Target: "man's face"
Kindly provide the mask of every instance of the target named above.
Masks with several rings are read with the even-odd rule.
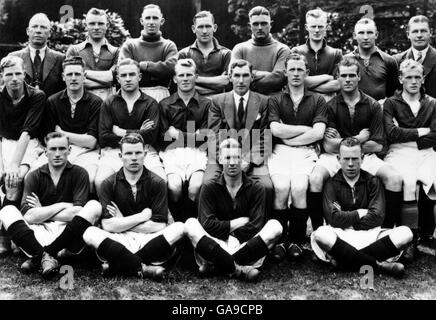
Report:
[[[430,29],[428,24],[424,22],[418,22],[416,23],[411,23],[408,30],[407,35],[413,47],[418,50],[422,50],[426,48],[429,44],[431,36]]]
[[[183,92],[190,92],[195,89],[195,82],[197,78],[194,67],[176,66],[175,73],[175,75],[173,79],[176,84],[177,84],[178,90],[182,91]]]
[[[5,87],[10,91],[18,91],[22,89],[24,85],[25,73],[21,65],[20,64],[16,64],[15,66],[8,67],[3,69],[2,77],[4,84]]]
[[[195,35],[198,42],[204,44],[210,43],[213,39],[214,31],[215,33],[217,29],[217,25],[213,23],[212,18],[213,17],[208,16],[207,17],[197,18],[195,23],[192,27],[192,30]]]
[[[352,93],[358,90],[358,86],[360,79],[360,75],[359,77],[357,69],[358,70],[357,66],[351,65],[353,66],[340,66],[338,70],[338,80],[342,91],[346,93]]]
[[[135,65],[123,65],[118,68],[118,81],[121,85],[121,89],[125,92],[133,92],[139,89],[139,83],[142,77],[142,75],[139,70]]]
[[[338,158],[340,164],[343,172],[346,177],[350,179],[355,178],[359,174],[362,161],[363,157],[360,146],[346,147],[348,146],[341,146],[339,151]]]
[[[248,65],[241,67],[235,66],[235,67],[232,71],[231,76],[230,78],[233,85],[233,89],[235,93],[241,96],[245,95],[248,91],[253,78]]]
[[[235,177],[241,174],[242,169],[241,166],[241,149],[239,148],[222,148],[220,151],[220,163],[223,167],[223,172],[226,176],[231,177]]]
[[[139,172],[143,166],[144,162],[145,154],[144,145],[141,143],[132,144],[128,143],[124,143],[121,148],[120,155],[121,161],[122,159],[123,166],[126,170],[132,173]]]
[[[63,73],[63,79],[66,84],[67,89],[70,91],[76,92],[81,90],[84,86],[85,76],[85,72],[82,66],[78,65],[66,65],[64,70]]]
[[[403,86],[403,90],[410,94],[415,94],[419,93],[424,80],[423,74],[421,69],[414,68],[412,69],[404,70],[402,74],[399,78],[400,82]]]
[[[354,39],[357,41],[359,48],[366,50],[369,50],[375,47],[375,43],[378,36],[378,33],[374,25],[375,24],[369,23],[371,24],[358,24],[355,26],[355,30],[353,34]]]
[[[326,18],[322,17],[317,18],[309,16],[306,21],[306,30],[308,31],[309,39],[317,42],[321,41],[325,38],[327,25],[327,21]]]
[[[292,59],[288,61],[286,66],[287,76],[289,86],[295,87],[299,87],[304,86],[304,82],[307,75],[308,75],[308,71],[304,62],[305,61],[299,60],[292,60]]]
[[[29,21],[28,29],[26,29],[29,41],[31,45],[37,48],[40,48],[45,46],[50,35],[50,21],[46,18],[42,16],[37,16],[33,18]]]
[[[99,15],[88,14],[86,17],[86,29],[90,38],[95,41],[99,41],[105,37],[107,29],[108,29],[108,24],[107,17],[104,15],[101,16]]]
[[[255,39],[259,40],[263,40],[267,38],[269,36],[271,28],[271,20],[270,16],[264,15],[252,15],[250,19],[249,24],[253,35]]]
[[[142,18],[141,16],[140,22],[143,27],[144,32],[148,35],[153,35],[157,34],[160,30],[161,24],[162,26],[165,20],[162,16],[162,13],[156,8],[147,8],[142,14]]]
[[[45,154],[47,155],[48,162],[52,167],[57,168],[64,166],[68,160],[68,156],[70,152],[70,146],[68,145],[68,141],[66,137],[61,137],[50,139],[47,143]]]

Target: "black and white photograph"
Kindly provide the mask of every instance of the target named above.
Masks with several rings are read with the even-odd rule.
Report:
[[[285,310],[292,308],[292,300],[436,300],[436,1],[432,0],[104,0],[0,0],[0,300],[132,300],[146,302],[161,319],[264,319],[274,313],[274,305]]]

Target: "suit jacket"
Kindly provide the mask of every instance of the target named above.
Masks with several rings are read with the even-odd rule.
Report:
[[[267,96],[254,92],[250,90],[249,96],[245,112],[245,125],[241,128],[246,130],[238,130],[239,126],[234,98],[233,91],[212,96],[212,104],[209,109],[208,122],[208,128],[213,131],[217,140],[218,144],[225,139],[233,135],[227,130],[236,129],[238,137],[232,136],[241,140],[244,159],[252,164],[258,166],[262,165],[272,152],[272,136],[269,130],[265,131],[268,127],[269,105],[269,99]]]
[[[42,85],[39,88],[45,92],[47,97],[64,89],[65,88],[65,84],[62,78],[62,64],[65,58],[64,54],[58,52],[47,47],[43,63]],[[34,85],[33,70],[32,61],[30,55],[30,50],[28,46],[18,51],[12,52],[9,54],[22,58],[24,62],[26,75],[25,78],[26,83],[32,86]]]
[[[425,81],[424,83],[425,93],[429,95],[434,98],[436,98],[436,49],[430,46],[425,58],[423,62]],[[401,62],[407,59],[414,59],[412,50],[411,48],[403,52],[395,55],[394,56],[399,66]]]

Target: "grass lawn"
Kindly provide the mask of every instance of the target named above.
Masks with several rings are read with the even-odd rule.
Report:
[[[19,272],[19,265],[25,258],[16,256],[0,259],[0,299],[139,299],[143,300],[160,299],[168,300],[179,299],[211,300],[232,299],[286,300],[291,299],[436,299],[436,266],[435,247],[431,248],[420,246],[420,258],[408,267],[404,278],[399,280],[379,275],[374,275],[374,289],[362,289],[360,285],[362,274],[335,272],[330,267],[313,262],[308,256],[301,262],[297,263],[284,262],[278,265],[267,262],[257,283],[246,283],[220,276],[209,278],[201,278],[194,271],[179,267],[173,268],[162,282],[132,278],[102,278],[99,274],[99,265],[95,263],[75,262],[73,289],[67,290],[59,288],[62,274],[51,280],[43,280],[38,274],[24,275]]]

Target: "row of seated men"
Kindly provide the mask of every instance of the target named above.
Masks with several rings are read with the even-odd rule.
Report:
[[[184,183],[188,184],[188,197],[192,203],[199,197],[198,216],[208,234],[231,241],[231,235],[239,235],[239,240],[249,240],[247,229],[260,231],[259,224],[269,226],[263,239],[260,235],[245,249],[264,257],[271,248],[274,258],[281,260],[286,253],[293,259],[301,256],[306,234],[307,215],[309,211],[313,228],[313,241],[325,241],[331,230],[323,226],[322,192],[308,192],[313,197],[321,197],[317,202],[305,201],[309,185],[320,186],[330,176],[347,186],[337,195],[328,193],[328,185],[324,188],[324,216],[330,226],[358,232],[376,229],[376,241],[388,227],[398,226],[390,244],[382,243],[391,249],[402,248],[411,241],[418,229],[417,192],[427,205],[425,213],[433,212],[432,202],[427,196],[434,188],[435,177],[432,166],[435,156],[431,125],[436,112],[434,99],[422,93],[423,66],[414,60],[406,60],[401,65],[399,78],[404,88],[396,97],[386,99],[383,110],[376,101],[359,90],[360,66],[354,58],[344,58],[338,65],[337,77],[342,91],[327,104],[322,96],[306,89],[304,80],[308,73],[307,62],[303,55],[294,52],[285,63],[288,82],[287,91],[270,98],[250,91],[252,68],[249,62],[237,59],[230,67],[230,76],[233,86],[232,92],[221,94],[208,99],[199,98],[195,88],[196,66],[192,59],[182,59],[177,62],[174,80],[177,84],[178,92],[158,103],[139,90],[140,73],[138,63],[130,59],[121,60],[116,67],[121,91],[103,101],[99,124],[106,106],[109,114],[123,110],[126,119],[137,121],[134,108],[141,99],[157,106],[156,112],[161,115],[172,109],[184,118],[169,116],[166,134],[170,143],[159,155],[145,142],[150,128],[154,127],[147,118],[129,131],[112,123],[112,133],[118,137],[117,143],[134,134],[139,138],[141,151],[125,153],[125,149],[108,149],[112,154],[109,162],[102,151],[97,168],[119,161],[121,165],[104,179],[97,192],[106,214],[101,225],[104,230],[117,234],[126,232],[153,234],[168,222],[168,209],[161,203],[167,200],[164,192],[154,198],[160,204],[153,210],[154,200],[137,201],[151,192],[149,182],[144,186],[126,176],[126,163],[142,172],[152,172],[162,187],[176,198]],[[85,231],[99,220],[103,207],[96,201],[90,202],[91,209],[82,211],[88,205],[61,201],[63,189],[58,184],[65,175],[52,176],[51,165],[62,164],[62,169],[75,168],[60,155],[70,153],[69,138],[76,142],[88,134],[70,134],[59,127],[58,132],[47,135],[44,161],[51,160],[53,164],[39,166],[27,176],[21,199],[19,175],[5,174],[6,196],[3,204],[5,215],[4,225],[19,247],[23,249],[21,238],[34,237],[25,223],[71,221],[72,226],[64,228],[69,235],[46,240],[43,255],[39,245],[37,258],[55,267],[53,255],[65,247],[65,240],[77,233],[87,239]],[[261,187],[265,194],[258,199],[248,199],[250,204],[264,202],[258,216],[252,208],[236,203],[244,185],[236,185],[234,191],[228,185],[221,195],[215,184],[225,185],[224,164],[195,146],[205,138],[197,139],[196,122],[203,121],[207,113],[207,125],[220,143],[222,134],[232,136],[231,128],[242,143],[241,150],[240,169]],[[5,85],[4,93],[10,97],[10,111],[20,110],[25,119],[20,131],[29,134],[25,122],[33,119],[24,111],[35,109],[34,97],[45,97],[42,92],[25,84],[22,59],[7,56],[0,64]],[[388,183],[399,177],[401,191],[392,193],[401,198],[388,206],[383,199],[392,196],[380,183],[370,196],[364,193],[376,187],[365,185],[366,178],[359,173],[353,182],[347,174],[354,178],[356,157],[349,157],[341,173],[336,174],[341,164],[335,154],[346,137],[352,137],[349,148],[358,145],[359,159],[364,159],[362,165]],[[72,57],[64,61],[64,73],[67,89],[49,98],[49,102],[63,95],[69,100],[76,91],[83,90],[84,68],[82,58]],[[20,141],[9,140],[11,152],[1,154],[3,158],[23,156],[19,170],[25,171],[43,160],[35,158],[36,150],[28,143],[20,153]],[[87,189],[74,188],[72,197],[90,193],[89,170],[82,169],[72,175],[86,181]],[[378,269],[398,274],[405,272],[401,263],[381,264],[377,260]],[[86,156],[82,166],[86,168],[90,163],[89,153],[99,154],[89,148],[79,146],[82,150],[75,154],[76,158]],[[47,193],[52,203],[43,207],[36,192],[27,189],[28,185]],[[257,277],[258,268],[241,268],[238,273],[251,279]],[[374,154],[383,151],[385,130],[390,143],[384,162]],[[226,215],[230,210],[237,215],[235,220],[216,221],[218,213]],[[65,110],[70,126],[77,122],[74,108]],[[50,157],[52,135],[62,140],[65,146],[55,147]],[[177,222],[167,227],[179,227],[177,240],[188,230]],[[20,215],[18,233],[25,235],[18,237],[10,228]],[[199,178],[196,193],[192,192],[191,180],[194,175]],[[97,249],[106,239],[104,232],[92,246]],[[322,141],[325,153],[318,157],[316,144]],[[23,265],[25,270],[34,269],[34,260],[30,259]],[[195,224],[194,219],[176,216],[177,220],[187,221],[187,226]],[[32,177],[49,178],[47,183],[32,182]],[[194,202],[192,210],[184,213],[196,218],[197,210]],[[200,99],[210,105],[199,113]],[[154,268],[145,263],[155,273],[162,274],[164,268]],[[214,143],[207,143],[210,155],[214,155]],[[150,222],[152,212],[160,212],[161,216]],[[129,98],[137,97],[129,113]],[[410,119],[420,120],[419,125],[411,126]],[[148,202],[148,207],[140,209],[136,204]],[[404,112],[404,105],[413,111],[412,116]],[[116,191],[117,183],[123,179],[125,184]],[[271,133],[276,142],[272,145],[267,136]],[[166,170],[166,175],[159,177],[159,169]],[[18,210],[20,198],[24,219]],[[51,274],[54,268],[49,267],[43,274]],[[229,174],[239,171],[230,165]],[[248,262],[242,258],[241,266],[247,266]],[[267,151],[269,145],[273,149],[270,157]],[[355,131],[355,135],[347,134],[345,130]],[[325,211],[332,204],[330,216]],[[139,247],[124,251],[137,252]],[[418,109],[414,109],[414,100],[418,102]],[[406,201],[401,208],[403,194]],[[413,252],[410,245],[405,252]],[[115,104],[117,98],[124,104]],[[351,108],[347,101],[354,100]],[[190,115],[192,128],[188,128]],[[100,229],[90,228],[99,234]],[[246,127],[251,121],[251,131]],[[69,180],[68,187],[75,187]],[[423,185],[417,190],[417,182]],[[136,159],[141,152],[144,157]],[[199,245],[193,240],[197,251]]]
[[[414,245],[407,247],[405,257],[412,261],[418,239],[430,240],[434,230],[433,202],[426,194],[432,194],[434,178],[430,164],[434,156],[433,100],[420,90],[432,80],[426,69],[433,50],[429,44],[429,24],[425,17],[413,17],[409,23],[408,34],[413,46],[406,58],[416,58],[404,62],[397,78],[397,63],[375,47],[376,27],[373,21],[364,18],[356,24],[355,32],[358,48],[351,58],[343,60],[335,75],[311,75],[312,71],[336,67],[341,53],[326,46],[324,38],[327,19],[321,10],[309,11],[306,19],[309,38],[306,46],[294,51],[304,54],[280,54],[289,49],[271,39],[269,32],[271,22],[267,9],[256,7],[249,14],[254,39],[238,47],[256,65],[235,59],[230,65],[229,76],[222,74],[212,77],[198,74],[205,64],[199,57],[201,38],[213,40],[211,30],[217,29],[210,13],[193,19],[197,40],[188,53],[199,65],[182,59],[173,72],[168,71],[169,61],[150,61],[144,56],[123,56],[115,70],[99,71],[87,69],[84,75],[82,62],[74,55],[64,63],[63,77],[68,89],[48,99],[46,110],[52,110],[53,116],[42,114],[52,129],[67,135],[72,145],[71,161],[86,166],[91,182],[96,175],[97,193],[101,199],[101,188],[106,178],[122,167],[117,143],[127,132],[140,132],[146,145],[145,166],[166,180],[175,218],[184,221],[190,216],[196,216],[200,187],[220,177],[222,168],[214,158],[215,152],[209,152],[209,162],[202,146],[206,135],[196,129],[208,127],[216,136],[221,128],[238,130],[243,141],[244,157],[241,167],[250,177],[259,180],[266,189],[266,216],[278,220],[282,227],[282,236],[273,250],[273,256],[279,260],[285,255],[295,258],[301,255],[306,232],[306,221],[309,214],[314,230],[323,224],[321,193],[328,177],[334,175],[339,167],[335,156],[341,139],[352,136],[358,139],[366,156],[364,169],[380,178],[385,188],[386,210],[383,227],[405,224],[413,231]],[[33,116],[23,112],[30,96],[42,105],[45,99],[39,90],[36,95],[28,94],[32,87],[20,86],[22,78],[47,92],[43,79],[50,79],[47,66],[55,67],[41,53],[49,53],[48,48],[38,52],[31,45],[48,39],[45,17],[37,15],[30,20],[28,31],[30,43],[25,57],[23,50],[11,56],[24,56],[24,63],[7,59],[3,61],[7,71],[19,65],[20,71],[2,72],[5,88],[2,95],[6,116],[2,117],[2,160],[2,170],[6,187],[6,203],[17,203],[21,197],[20,182],[31,167],[35,169],[47,161],[44,155],[33,161],[42,151],[34,138],[43,135],[37,123],[41,117],[41,108],[33,108]],[[85,98],[98,99],[83,90],[83,85],[101,96],[102,88],[92,89],[92,80],[101,84],[105,76],[111,84],[115,73],[122,90],[104,100],[99,117],[94,115],[97,108],[79,108]],[[145,7],[141,18],[145,39],[125,43],[128,50],[141,50],[150,33],[157,32],[163,20],[160,10],[154,5]],[[158,85],[138,88],[145,78],[150,86],[155,78],[151,71],[167,66],[157,73],[168,78],[175,72],[178,93],[156,104],[149,96],[159,101],[168,94],[166,88]],[[209,100],[201,99],[201,84],[211,80],[231,83],[232,91],[214,96]],[[90,28],[88,42],[104,37],[101,30],[105,17],[91,10],[87,17]],[[259,57],[258,49],[264,49],[266,56],[285,57],[270,71],[261,70],[253,56]],[[83,43],[79,51],[84,55],[85,67],[104,61],[105,50],[89,56],[93,43]],[[103,113],[110,114],[97,127],[78,130],[71,126],[90,116],[101,119]],[[404,89],[387,100],[383,110],[370,96],[380,100],[392,94],[397,85],[387,88],[398,79]],[[281,85],[274,86],[274,79],[287,79],[286,91],[269,99],[253,90],[268,94],[280,91]],[[353,229],[370,228],[356,224],[357,218],[367,222],[373,215],[353,211]],[[338,95],[327,105],[320,92],[328,99],[339,89]],[[274,55],[262,39],[279,49]],[[417,72],[419,76],[404,75],[402,69]],[[317,146],[321,140],[324,153],[319,158]],[[91,152],[98,140],[102,153]],[[158,31],[152,40],[161,43]],[[363,92],[375,88],[377,92],[367,95]],[[185,207],[176,215],[181,200]],[[28,79],[33,74],[39,75],[34,82]],[[221,90],[215,81],[210,87]],[[350,195],[354,201],[354,186]],[[145,110],[154,115],[153,121]],[[279,88],[268,92],[262,89]],[[274,150],[270,158],[268,148]],[[156,135],[162,143],[156,144]],[[385,162],[379,159],[386,154]],[[411,84],[406,80],[416,78]]]

